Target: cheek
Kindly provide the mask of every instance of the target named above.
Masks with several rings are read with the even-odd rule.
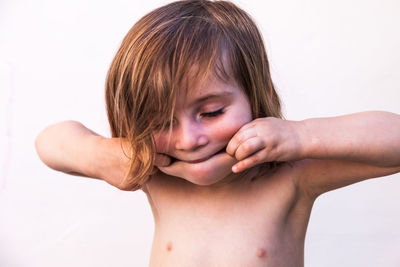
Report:
[[[234,114],[228,116],[219,122],[210,134],[210,136],[213,136],[214,140],[220,142],[229,142],[229,141],[236,133],[240,128],[251,121],[251,116],[242,116],[244,115],[234,113]]]
[[[168,134],[162,133],[164,134],[155,134],[154,137],[156,148],[156,152],[159,153],[166,153],[168,150],[169,141],[169,137]]]

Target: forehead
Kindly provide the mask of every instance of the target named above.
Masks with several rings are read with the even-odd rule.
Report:
[[[177,107],[182,107],[191,106],[211,99],[215,99],[232,96],[236,91],[240,90],[236,82],[233,81],[233,79],[223,79],[213,74],[199,82],[195,83],[188,80],[187,84],[184,88],[180,88],[177,95],[176,103]]]
[[[232,62],[230,61],[226,50],[223,50],[219,53],[217,53],[212,61],[197,62],[190,66],[182,75],[183,79],[181,80],[178,92],[178,96],[182,98],[189,97],[198,97],[202,95],[207,94],[211,91],[220,91],[233,86],[236,86],[235,78],[233,74]]]

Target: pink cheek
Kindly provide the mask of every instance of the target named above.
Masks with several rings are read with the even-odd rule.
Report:
[[[228,142],[243,125],[251,121],[248,119],[243,119],[238,121],[232,120],[225,120],[218,125],[210,134],[213,136],[215,141],[222,142]]]
[[[158,153],[164,153],[168,151],[168,138],[164,135],[155,135],[155,139],[156,151]]]

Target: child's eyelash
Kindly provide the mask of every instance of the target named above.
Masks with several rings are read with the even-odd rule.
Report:
[[[201,117],[205,117],[209,118],[212,117],[216,117],[224,113],[224,109],[222,108],[215,111],[211,112],[209,112],[201,113]]]

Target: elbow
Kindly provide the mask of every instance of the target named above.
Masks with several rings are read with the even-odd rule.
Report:
[[[57,125],[50,125],[41,131],[35,139],[34,144],[37,153],[40,159],[45,165],[54,170],[61,171],[65,171],[60,164],[59,154],[61,149],[56,133],[57,133]]]
[[[50,168],[55,169],[52,165],[51,158],[50,158],[48,146],[49,146],[48,141],[46,137],[46,134],[47,128],[43,130],[42,130],[35,139],[34,144],[36,152],[39,157],[39,158],[44,164]]]
[[[41,161],[50,168],[59,171],[66,171],[63,167],[63,163],[65,160],[64,150],[65,145],[63,143],[67,140],[72,138],[71,128],[77,128],[78,122],[72,121],[63,121],[58,123],[50,125],[45,128],[39,133],[35,139],[34,143],[36,151]]]

